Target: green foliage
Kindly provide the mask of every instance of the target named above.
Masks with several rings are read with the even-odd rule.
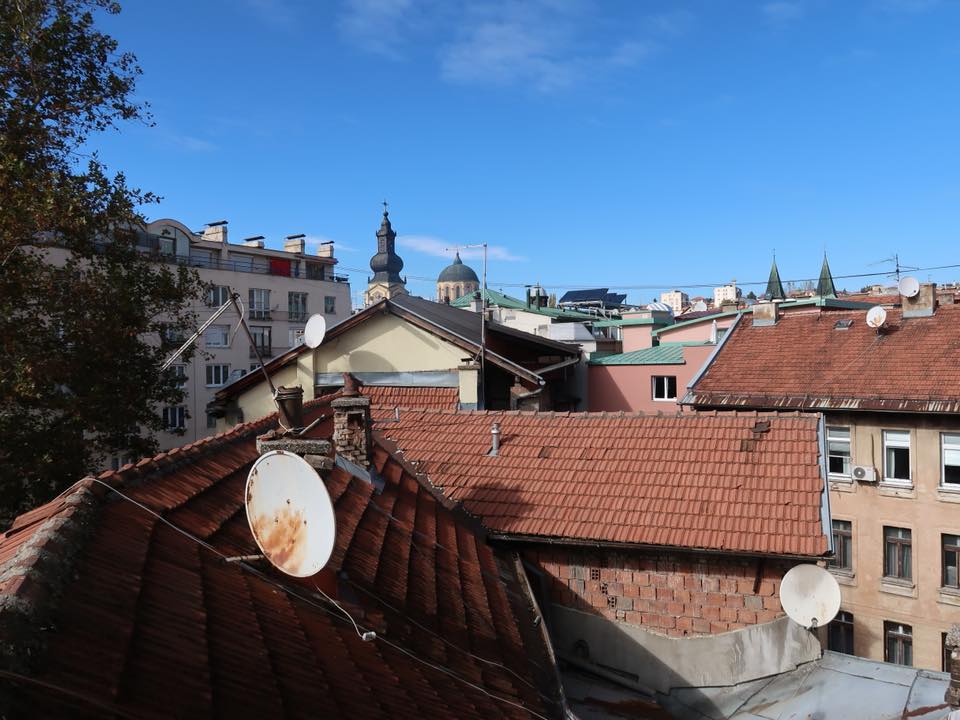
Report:
[[[90,149],[92,137],[125,121],[150,122],[148,108],[132,99],[139,68],[132,54],[119,52],[116,40],[96,30],[94,12],[117,13],[119,6],[106,0],[0,0],[0,525],[22,510],[44,502],[85,474],[100,469],[105,456],[122,452],[141,456],[156,450],[148,431],[161,429],[160,406],[181,402],[183,395],[171,371],[161,374],[159,368],[172,343],[162,338],[166,326],[182,331],[196,323],[188,308],[192,299],[200,296],[201,285],[194,271],[155,262],[135,245],[144,220],[136,208],[157,201],[155,196],[128,187],[122,174],[111,175]]]

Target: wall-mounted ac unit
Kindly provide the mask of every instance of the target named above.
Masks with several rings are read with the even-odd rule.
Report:
[[[877,482],[877,476],[876,467],[857,465],[853,467],[852,474],[853,478],[858,481],[868,483],[873,483]]]

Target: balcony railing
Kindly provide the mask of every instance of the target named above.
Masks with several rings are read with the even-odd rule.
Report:
[[[238,272],[321,281],[340,283],[349,283],[349,276],[323,272],[308,264],[298,269],[285,267],[281,269],[268,263],[253,263],[249,261],[225,261],[218,258],[186,257],[155,252],[153,254],[157,260],[168,263],[200,268]]]
[[[249,351],[249,357],[252,359],[256,359],[258,349],[261,357],[266,361],[273,356],[271,346],[267,345],[259,345],[255,348],[252,344]]]

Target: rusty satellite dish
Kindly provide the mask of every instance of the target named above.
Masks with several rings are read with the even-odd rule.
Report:
[[[332,502],[323,481],[312,467],[298,455],[279,450],[269,452],[259,457],[249,472],[245,492],[245,505],[249,527],[258,546],[268,561],[284,573],[296,577],[309,577],[320,571],[329,560],[333,550],[336,534],[336,522]]]
[[[869,327],[877,329],[881,328],[885,323],[887,314],[885,309],[880,306],[874,306],[868,312],[866,318],[866,322]]]
[[[309,319],[305,327],[304,334],[304,342],[309,348],[313,349],[317,347],[322,343],[325,336],[326,328],[326,321],[324,316],[319,314],[314,314]]]
[[[835,578],[825,569],[813,564],[803,564],[792,567],[785,575],[781,583],[780,599],[784,610],[789,617],[802,626],[808,628],[822,627],[833,620],[840,608],[841,598],[839,586]]]

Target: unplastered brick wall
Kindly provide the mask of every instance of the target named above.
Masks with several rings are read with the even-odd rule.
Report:
[[[543,573],[544,589],[551,603],[595,613],[654,632],[675,637],[716,634],[774,620],[784,614],[779,600],[780,580],[793,563],[768,559],[747,559],[701,554],[590,551],[574,548],[526,550],[523,558]]]

